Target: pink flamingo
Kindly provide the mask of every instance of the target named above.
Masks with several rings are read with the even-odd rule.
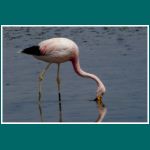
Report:
[[[41,82],[44,78],[46,72],[52,63],[54,63],[58,64],[57,75],[56,81],[57,81],[58,93],[60,96],[60,75],[59,77],[60,64],[65,62],[67,61],[71,61],[74,69],[76,73],[82,77],[90,78],[96,81],[97,85],[97,89],[96,94],[97,100],[101,101],[102,99],[102,97],[106,90],[104,85],[102,82],[96,75],[88,73],[82,70],[80,66],[79,57],[79,50],[77,45],[76,44],[76,43],[69,39],[65,38],[50,38],[52,39],[45,40],[41,42],[40,42],[38,46],[33,46],[29,48],[27,48],[20,52],[34,56],[35,58],[43,61],[48,62],[48,64],[44,70],[40,73],[39,78],[39,97],[41,94]]]

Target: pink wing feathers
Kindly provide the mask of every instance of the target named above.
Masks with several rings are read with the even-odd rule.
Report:
[[[59,57],[59,56],[63,57],[71,55],[70,56],[73,54],[74,49],[78,48],[76,44],[72,41],[65,38],[52,38],[54,39],[49,39],[44,41],[40,43],[39,44],[41,53],[46,56],[50,56],[50,55],[55,57]]]

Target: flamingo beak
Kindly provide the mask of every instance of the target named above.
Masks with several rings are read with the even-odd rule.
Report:
[[[97,99],[97,101],[102,102],[102,96],[98,96]]]
[[[98,96],[93,100],[96,101],[102,103],[102,96]]]

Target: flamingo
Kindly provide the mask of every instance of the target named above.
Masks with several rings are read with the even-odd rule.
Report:
[[[56,81],[57,81],[58,94],[60,97],[60,70],[60,64],[65,62],[67,61],[71,61],[74,69],[75,71],[79,76],[89,78],[95,81],[96,81],[97,85],[96,98],[95,100],[102,101],[102,97],[104,94],[106,90],[106,89],[102,81],[96,75],[83,71],[80,66],[79,57],[79,49],[76,43],[69,39],[60,37],[58,38],[53,38],[45,40],[39,43],[38,45],[27,48],[19,52],[26,54],[31,55],[37,59],[40,60],[44,61],[48,63],[46,67],[44,69],[39,75],[39,97],[41,97],[41,83],[44,79],[46,73],[52,63],[54,63],[58,64]]]

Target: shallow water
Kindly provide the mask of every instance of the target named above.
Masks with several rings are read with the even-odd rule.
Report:
[[[72,39],[78,44],[80,51],[80,61],[82,69],[91,73],[98,75],[104,83],[107,89],[107,91],[103,99],[103,102],[107,108],[107,113],[102,122],[145,122],[147,118],[147,82],[146,77],[147,71],[146,67],[147,57],[147,31],[145,27],[133,27],[123,28],[115,27],[111,28],[95,27],[71,27],[73,28],[65,27],[5,27],[3,31],[3,122],[35,122],[40,121],[40,117],[37,102],[38,97],[37,88],[37,78],[39,73],[46,65],[46,63],[37,60],[30,56],[17,54],[17,51],[36,44],[43,40],[54,37],[64,37]],[[95,101],[90,101],[95,98],[96,86],[94,81],[82,78],[76,75],[73,70],[72,66],[70,62],[67,62],[61,65],[61,97],[62,119],[65,122],[95,122],[98,118],[100,107]],[[47,73],[44,81],[42,97],[43,105],[42,104],[44,119],[45,122],[57,122],[60,120],[58,99],[56,81],[56,73],[57,65],[53,64]]]

